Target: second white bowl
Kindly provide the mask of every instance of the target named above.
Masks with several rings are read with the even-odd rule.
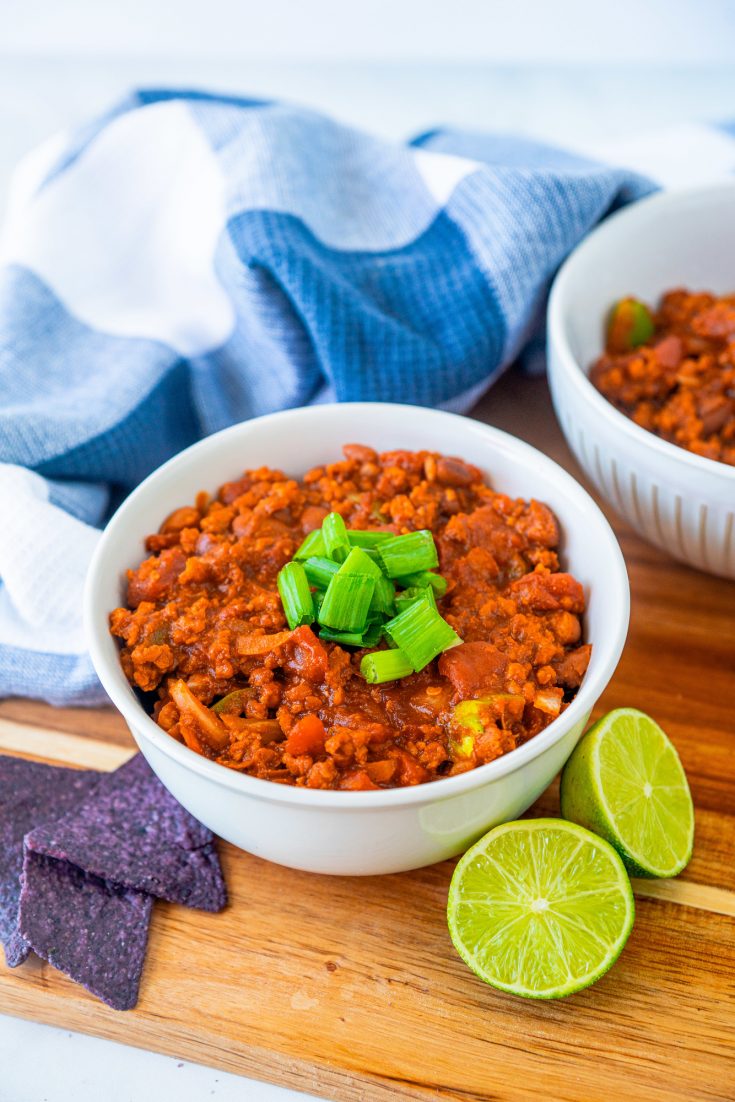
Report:
[[[610,217],[575,249],[560,270],[553,285],[548,308],[549,380],[556,413],[569,445],[588,477],[611,505],[646,539],[684,562],[717,575],[735,579],[735,467],[697,456],[644,430],[610,404],[588,379],[589,368],[603,350],[605,321],[612,304],[630,294],[654,305],[665,291],[679,286],[723,294],[735,291],[735,183],[671,193],[658,193]]]

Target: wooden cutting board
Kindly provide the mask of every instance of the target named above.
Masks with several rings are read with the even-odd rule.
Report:
[[[114,1013],[37,958],[13,972],[0,966],[0,1010],[117,1040],[340,1100],[429,1099],[566,1102],[735,1100],[735,585],[681,567],[641,541],[608,510],[621,540],[632,580],[632,627],[622,662],[596,713],[621,705],[641,707],[657,718],[675,741],[689,776],[698,814],[694,859],[680,880],[636,882],[636,925],[620,961],[596,986],[566,1001],[539,1004],[503,995],[477,981],[452,950],[444,915],[452,862],[405,874],[366,879],[328,878],[283,869],[223,845],[222,855],[232,903],[220,917],[157,903],[139,1005],[133,1012]],[[106,769],[121,763],[134,749],[122,720],[112,711],[57,710],[24,700],[0,703],[0,751]],[[525,437],[579,475],[555,425],[545,383],[516,377],[503,381],[476,411],[476,416]],[[559,792],[554,784],[529,814],[557,814]]]

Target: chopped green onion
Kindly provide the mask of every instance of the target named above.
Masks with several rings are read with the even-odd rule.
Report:
[[[360,666],[360,672],[369,684],[376,684],[405,677],[413,672],[413,666],[401,650],[383,650],[369,653],[362,658]]]
[[[362,647],[372,647],[377,645],[381,640],[383,636],[383,618],[379,620],[371,621],[369,618],[366,630],[363,634]]]
[[[452,628],[430,604],[428,599],[414,601],[402,612],[384,626],[385,633],[405,655],[416,671],[423,669],[432,659],[445,650],[462,642]]]
[[[431,531],[423,530],[398,536],[386,531],[362,530],[348,531],[342,516],[334,511],[325,517],[322,527],[308,534],[295,554],[278,575],[278,588],[290,629],[318,621],[320,638],[348,647],[375,647],[383,638],[389,648],[365,655],[360,668],[369,683],[395,680],[423,667],[443,650],[462,641],[437,611],[435,594],[442,596],[447,590],[447,580],[433,571],[438,565],[437,551]]]
[[[390,577],[399,577],[407,574],[429,570],[438,566],[438,557],[432,533],[428,530],[421,530],[392,538],[380,544],[379,551],[385,572]]]
[[[350,547],[346,526],[344,521],[340,514],[332,512],[325,518],[321,529],[327,556],[337,562],[343,562],[349,553]]]
[[[339,632],[323,627],[319,632],[321,640],[335,642],[345,646],[364,647],[370,647],[375,645],[379,642],[382,635],[382,623],[368,622],[366,629],[363,633],[347,632]]]
[[[339,569],[339,565],[328,558],[322,557],[313,557],[308,559],[302,564],[307,578],[310,584],[320,589],[326,589],[332,577],[336,574]]]
[[[319,624],[337,631],[360,633],[364,632],[376,581],[373,576],[347,573],[336,573],[330,582],[319,612]]]
[[[425,587],[412,586],[396,594],[395,603],[396,609],[398,613],[404,611],[408,606],[416,601],[421,599],[428,600],[429,604],[438,611],[433,588],[429,585]]]
[[[420,572],[407,575],[396,577],[395,581],[397,585],[403,588],[420,587],[424,587],[431,586],[436,594],[441,598],[446,592],[448,584],[446,580],[442,575],[431,572]]]
[[[394,534],[390,532],[363,530],[348,530],[348,538],[351,545],[355,547],[367,548],[371,549],[376,547],[384,541],[394,538]]]
[[[379,616],[382,620],[383,617],[392,617],[395,613],[395,593],[393,583],[381,573],[379,577],[376,577],[375,587],[371,607],[371,615]]]
[[[376,578],[382,578],[383,575],[380,567],[366,551],[360,548],[356,547],[350,551],[345,560],[339,568],[339,574],[360,574],[372,576]]]
[[[325,627],[321,627],[319,634],[320,639],[325,641],[338,643],[345,646],[351,646],[358,647],[363,646],[363,633],[333,631]]]
[[[288,624],[292,630],[304,624],[311,624],[315,618],[315,613],[313,601],[306,574],[302,565],[293,561],[288,563],[282,568],[277,577],[277,585]]]
[[[308,534],[292,558],[297,561],[302,561],[313,556],[325,556],[326,550],[321,529],[316,529]]]
[[[378,565],[382,573],[382,564],[380,558],[379,552],[377,548],[371,548],[367,547],[365,548],[361,548],[368,557]]]

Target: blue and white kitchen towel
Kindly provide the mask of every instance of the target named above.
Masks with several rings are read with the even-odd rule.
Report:
[[[521,351],[538,319],[550,277],[569,250],[607,211],[652,189],[652,181],[633,171],[524,140],[451,131],[431,131],[408,146],[388,143],[298,108],[221,96],[142,91],[69,137],[53,140],[27,159],[15,175],[0,251],[0,693],[38,696],[54,703],[99,703],[105,698],[85,653],[80,617],[82,581],[101,526],[114,503],[160,463],[200,437],[248,417],[317,401],[376,399],[464,409]],[[726,133],[700,128],[709,141],[735,147]]]

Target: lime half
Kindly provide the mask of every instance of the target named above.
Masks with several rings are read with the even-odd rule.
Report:
[[[563,817],[589,828],[608,840],[618,850],[631,874],[650,877],[672,877],[681,872],[691,857],[694,834],[694,812],[686,775],[673,745],[662,730],[650,717],[634,709],[621,708],[610,712],[595,724],[577,746],[561,776],[561,809]]]
[[[573,823],[552,819],[514,821],[495,828],[473,846],[458,863],[450,887],[447,912],[450,935],[459,954],[480,979],[502,990],[520,996],[543,999],[559,998],[579,991],[598,980],[618,958],[633,925],[634,905],[631,885],[620,857],[606,841]]]

